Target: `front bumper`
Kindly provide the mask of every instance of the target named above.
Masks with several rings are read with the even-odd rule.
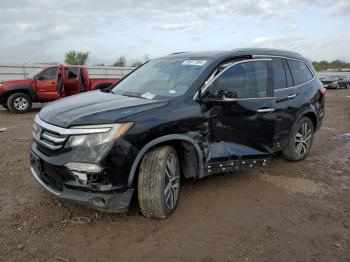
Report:
[[[127,211],[133,194],[134,189],[132,188],[128,189],[124,192],[120,193],[108,193],[90,192],[75,190],[64,187],[59,190],[44,181],[41,177],[39,172],[35,168],[31,167],[31,174],[43,188],[52,194],[59,198],[76,202],[87,205],[94,208],[101,210],[115,212],[123,212]]]
[[[336,84],[330,83],[332,84],[324,84],[323,87],[328,89],[333,88],[331,89],[336,89],[338,85]]]

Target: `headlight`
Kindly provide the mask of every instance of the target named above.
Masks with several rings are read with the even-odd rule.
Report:
[[[66,143],[65,148],[73,147],[93,147],[99,145],[107,144],[116,139],[117,139],[125,133],[132,127],[133,123],[131,121],[126,123],[121,123],[115,124],[110,126],[110,129],[105,132],[101,133],[95,133],[80,135],[71,135]],[[78,126],[71,129],[97,129],[101,126]]]

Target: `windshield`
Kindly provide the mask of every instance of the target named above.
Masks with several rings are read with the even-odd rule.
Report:
[[[28,74],[27,74],[26,78],[34,78],[38,73],[42,71],[42,70],[43,69],[39,68],[35,70]]]
[[[169,98],[180,96],[184,94],[204,70],[208,64],[208,60],[198,59],[172,58],[166,58],[162,59],[158,59],[152,60],[141,67],[127,77],[113,88],[112,92],[120,95],[141,97],[146,99]]]

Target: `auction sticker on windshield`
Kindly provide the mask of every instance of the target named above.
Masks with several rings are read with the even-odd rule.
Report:
[[[206,60],[186,60],[181,64],[184,65],[190,65],[199,66],[203,66],[206,62]]]
[[[148,99],[153,99],[155,96],[156,95],[149,92],[146,93],[142,94],[141,97]]]

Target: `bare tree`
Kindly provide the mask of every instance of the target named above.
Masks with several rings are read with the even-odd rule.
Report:
[[[114,66],[125,67],[126,65],[127,60],[126,59],[124,56],[120,56],[117,60],[113,65]]]

